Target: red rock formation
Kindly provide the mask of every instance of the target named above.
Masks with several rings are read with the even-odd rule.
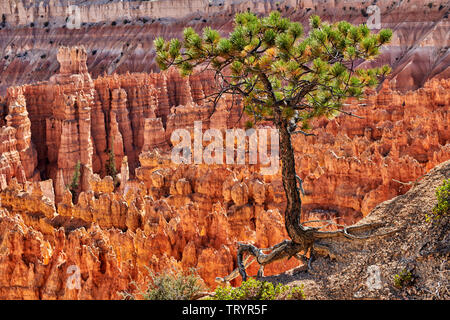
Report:
[[[15,137],[16,133],[15,129],[11,127],[2,127],[0,130],[0,149],[1,153],[0,160],[0,185],[1,189],[5,189],[13,177],[17,178],[21,182],[26,182],[26,175],[24,169],[20,160],[20,155],[16,148],[17,141]]]
[[[13,178],[17,178],[20,182],[24,182],[28,179],[39,180],[39,174],[35,171],[37,164],[37,154],[31,139],[31,126],[22,89],[23,88],[9,88],[5,106],[8,111],[5,121],[6,126],[0,128],[1,153],[0,164],[0,188],[4,189],[9,181]]]
[[[76,43],[87,48],[87,66],[95,78],[106,73],[149,72],[157,70],[153,42],[155,35],[166,38],[181,37],[184,27],[191,26],[198,31],[209,25],[225,34],[231,32],[234,14],[249,9],[253,12],[267,15],[270,11],[279,10],[281,14],[301,23],[308,29],[308,19],[311,14],[319,14],[323,20],[334,21],[344,20],[356,24],[367,23],[370,16],[367,12],[371,2],[365,1],[358,2],[329,0],[319,2],[307,0],[254,1],[226,0],[221,6],[219,2],[177,0],[169,5],[162,1],[121,1],[117,0],[102,2],[70,1],[73,10],[68,10],[69,3],[65,1],[46,1],[34,6],[25,1],[5,0],[0,5],[0,10],[6,19],[0,26],[0,36],[2,40],[0,66],[2,77],[0,84],[0,94],[5,94],[7,87],[20,85],[48,79],[58,71],[57,54],[60,45],[70,46]],[[390,64],[393,69],[392,77],[397,80],[396,87],[403,90],[416,89],[434,77],[449,78],[448,31],[448,0],[436,0],[427,3],[419,0],[402,1],[378,0],[376,4],[380,10],[380,26],[392,28],[394,32],[394,41],[383,50],[382,57],[377,63]],[[80,19],[81,27],[73,29],[74,12]]]
[[[70,182],[77,162],[80,161],[82,166],[91,169],[93,150],[91,135],[91,110],[94,94],[92,80],[86,68],[86,53],[83,47],[66,48],[62,47],[58,54],[58,58],[61,68],[61,72],[51,78],[49,82],[26,86],[22,88],[26,100],[29,104],[27,108],[31,122],[31,130],[33,142],[37,146],[38,166],[42,176],[51,178],[60,185],[55,187],[57,201],[61,199],[61,189]]]
[[[169,158],[171,132],[177,128],[192,129],[194,121],[203,120],[203,129],[242,126],[245,119],[239,116],[240,102],[233,104],[230,96],[224,97],[214,111],[206,98],[212,92],[210,75],[204,74],[181,78],[172,70],[159,74],[133,74],[106,76],[93,81],[84,68],[85,54],[83,49],[62,49],[60,56],[62,73],[54,76],[51,81],[9,89],[7,102],[8,114],[0,131],[0,216],[1,248],[8,248],[0,257],[0,298],[120,298],[116,292],[131,289],[130,280],[145,284],[146,266],[157,272],[172,267],[183,268],[196,267],[208,286],[215,287],[215,276],[224,276],[234,269],[236,241],[250,241],[261,247],[272,246],[287,237],[283,222],[284,194],[280,175],[261,176],[258,165],[175,165]],[[313,123],[313,137],[295,136],[293,143],[296,154],[297,171],[304,181],[303,219],[326,218],[349,224],[355,222],[382,201],[407,191],[414,181],[437,164],[450,158],[449,133],[450,114],[448,106],[450,81],[432,80],[421,89],[403,94],[394,91],[387,82],[381,91],[360,102],[349,101],[348,108],[362,119],[342,115],[332,120],[320,119]],[[78,199],[74,203],[67,187],[78,159],[83,166]],[[103,175],[111,144],[113,142],[120,187],[115,188],[113,178]],[[278,273],[296,266],[298,262],[292,259],[268,265],[266,274]],[[80,289],[71,289],[67,282],[74,270],[80,270]],[[40,176],[33,173],[37,163],[43,182],[28,182]],[[249,274],[257,272],[254,265]]]
[[[161,118],[145,118],[144,123],[144,129],[142,135],[144,139],[142,151],[149,151],[155,148],[164,149],[168,146],[168,142],[166,138],[166,135]]]
[[[210,106],[206,105],[198,106],[191,95],[191,86],[196,88],[195,99],[200,102],[204,102],[205,92],[212,91],[207,85],[204,76],[195,76],[190,80],[181,78],[174,69],[162,74],[139,74],[105,77],[92,81],[86,70],[86,51],[80,47],[70,48],[62,48],[58,56],[62,71],[52,77],[50,81],[23,87],[25,99],[29,104],[28,108],[32,124],[32,134],[34,143],[39,146],[37,150],[40,171],[43,176],[52,178],[59,186],[55,188],[57,200],[62,198],[61,190],[70,182],[75,165],[79,160],[83,168],[104,174],[109,151],[113,142],[116,156],[116,167],[120,167],[123,156],[127,155],[131,176],[138,164],[137,158],[142,149],[149,150],[156,147],[167,148],[171,133],[175,128],[193,127],[194,120],[207,119],[211,112]],[[167,89],[167,83],[177,86],[169,96]],[[62,170],[62,176],[57,177],[57,170]],[[224,113],[225,121],[229,111]],[[179,104],[187,102],[186,106]]]
[[[93,130],[93,140],[98,154],[94,171],[104,173],[105,157],[100,150],[105,149],[104,132],[108,130],[115,130],[109,134],[114,137],[114,143],[118,145],[115,165],[119,166],[123,155],[127,155],[132,175],[139,164],[137,160],[139,153],[157,148],[164,150],[170,145],[170,138],[173,131],[178,128],[193,128],[194,121],[203,119],[205,128],[209,128],[209,117],[217,119],[225,129],[243,121],[235,116],[240,105],[236,102],[233,109],[223,107],[212,114],[212,103],[204,97],[212,93],[212,74],[193,75],[189,78],[183,79],[174,68],[159,74],[131,74],[100,77],[94,81],[97,97],[92,114]],[[104,120],[106,112],[113,112],[116,116],[110,115],[105,119],[110,119],[111,124],[102,128],[105,124]],[[118,124],[117,131],[114,122]]]
[[[333,211],[345,219],[361,214],[366,215],[379,203],[407,191],[417,179],[438,164],[450,158],[449,133],[450,114],[448,110],[449,95],[448,90],[450,84],[449,80],[433,80],[421,89],[403,94],[391,90],[387,81],[383,86],[383,90],[377,95],[371,95],[362,103],[349,106],[354,113],[363,116],[363,120],[343,115],[329,122],[325,119],[316,121],[313,131],[318,137],[298,136],[294,138],[294,147],[296,152],[297,170],[305,181],[304,186],[307,195],[303,200],[306,208]]]
[[[6,118],[6,125],[15,128],[16,130],[17,149],[19,153],[21,162],[24,168],[26,177],[28,179],[37,179],[35,169],[37,165],[37,154],[33,144],[31,141],[31,123],[28,117],[28,113],[26,108],[25,99],[21,90],[21,88],[11,88],[8,92],[8,101],[9,99],[8,108],[9,112]]]

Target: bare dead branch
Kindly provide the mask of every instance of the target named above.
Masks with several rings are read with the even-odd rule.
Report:
[[[297,130],[293,132],[292,133],[292,134],[296,134],[300,133],[306,136],[317,136],[316,134],[310,133],[305,132],[301,130]]]

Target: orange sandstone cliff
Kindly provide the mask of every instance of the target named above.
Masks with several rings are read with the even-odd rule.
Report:
[[[86,52],[83,47],[63,48],[57,53],[60,69],[49,81],[9,88],[7,96],[1,99],[0,162],[0,297],[34,299],[118,299],[120,290],[134,291],[131,280],[144,285],[148,274],[146,267],[157,272],[172,267],[185,269],[195,267],[208,286],[215,287],[215,277],[229,274],[236,266],[236,241],[250,241],[261,247],[268,247],[286,238],[283,219],[284,197],[280,174],[261,176],[258,165],[176,165],[170,161],[170,134],[177,128],[193,128],[194,120],[203,120],[204,127],[225,128],[243,126],[244,120],[239,113],[239,105],[225,98],[214,111],[205,97],[213,91],[213,80],[209,74],[198,74],[183,79],[174,69],[161,73],[145,73],[105,76],[92,80],[86,66]],[[374,92],[363,101],[349,101],[347,108],[363,118],[340,116],[332,120],[320,119],[315,122],[312,131],[316,136],[295,136],[293,144],[296,152],[297,171],[304,181],[304,220],[314,217],[329,218],[348,224],[353,223],[369,213],[378,203],[404,193],[432,167],[450,158],[449,79],[434,79],[415,91],[400,93],[392,89],[392,83],[385,82],[379,93]],[[80,185],[75,203],[66,187],[72,177],[77,160],[81,163]],[[111,147],[114,151],[120,185],[115,187],[113,179],[106,175],[105,167]],[[266,274],[274,274],[295,267],[298,262],[290,260],[272,264],[266,268]],[[74,275],[79,275],[79,286],[70,285]]]

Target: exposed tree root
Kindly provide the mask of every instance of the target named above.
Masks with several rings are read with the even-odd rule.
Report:
[[[270,248],[260,249],[252,244],[238,243],[237,258],[238,267],[225,277],[217,277],[216,281],[220,283],[227,283],[232,280],[241,275],[243,281],[247,281],[247,275],[246,270],[255,260],[261,266],[257,274],[257,278],[264,277],[264,266],[268,264],[281,259],[294,257],[307,265],[306,270],[310,269],[312,260],[318,255],[323,256],[328,256],[332,259],[336,259],[336,253],[328,246],[319,240],[325,239],[343,237],[354,240],[383,236],[395,232],[395,231],[386,232],[381,234],[359,235],[353,234],[372,230],[385,225],[378,222],[359,225],[345,226],[337,224],[330,220],[311,220],[300,224],[301,229],[308,233],[309,238],[312,234],[313,242],[306,241],[301,244],[295,242],[291,240],[285,240],[277,244]],[[315,222],[324,222],[328,223],[321,227],[305,227],[304,224]],[[335,231],[319,231],[330,225],[336,225],[343,228]],[[309,251],[310,256],[308,260],[306,256]],[[256,259],[249,260],[252,256]],[[245,254],[249,255],[244,259]],[[268,251],[270,253],[263,253]]]
[[[216,282],[221,283],[226,283],[236,278],[240,273],[245,282],[247,278],[246,270],[253,262],[257,261],[260,266],[257,277],[264,277],[263,271],[265,265],[270,263],[287,257],[288,258],[295,257],[304,261],[307,259],[299,253],[304,247],[289,240],[285,240],[270,248],[261,249],[251,244],[238,243],[238,253],[237,257],[238,267],[225,277],[224,278],[218,277],[216,278]],[[263,251],[271,251],[267,255]],[[244,259],[245,253],[250,254]],[[249,260],[253,255],[256,259]]]

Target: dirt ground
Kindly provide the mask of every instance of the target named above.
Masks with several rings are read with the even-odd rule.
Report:
[[[312,268],[306,272],[297,272],[293,270],[276,276],[266,277],[263,280],[292,285],[303,285],[307,299],[450,299],[449,273],[450,269],[448,260],[450,249],[450,219],[446,216],[438,225],[426,221],[426,214],[431,212],[437,202],[435,194],[436,188],[442,184],[444,179],[450,178],[450,161],[446,161],[433,169],[427,174],[409,191],[405,194],[379,204],[372,212],[357,224],[361,224],[379,221],[385,224],[371,234],[375,235],[365,240],[352,240],[344,238],[336,240],[328,240],[327,244],[336,252],[336,259],[321,257],[312,262]],[[399,288],[394,285],[394,276],[403,272],[410,272],[411,280],[409,284]],[[376,234],[386,234],[380,237]]]

